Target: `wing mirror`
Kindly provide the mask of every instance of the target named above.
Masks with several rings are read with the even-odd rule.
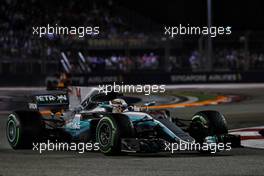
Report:
[[[145,106],[154,106],[156,103],[156,101],[151,101],[153,102],[148,102],[143,105]]]

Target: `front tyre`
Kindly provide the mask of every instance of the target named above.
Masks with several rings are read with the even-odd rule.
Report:
[[[192,121],[190,125],[189,130],[190,135],[194,138],[196,142],[202,144],[209,141],[215,141],[212,143],[217,143],[221,136],[228,134],[228,130],[225,118],[220,112],[216,111],[209,110],[207,111],[201,111],[197,113],[193,116]]]
[[[99,122],[96,128],[96,141],[99,143],[100,151],[106,155],[117,155],[121,153],[121,138],[131,137],[133,134],[132,124],[127,116],[126,116],[118,114],[114,115],[104,116]]]

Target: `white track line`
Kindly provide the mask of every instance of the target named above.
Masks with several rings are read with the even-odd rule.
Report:
[[[0,91],[35,91],[46,90],[46,88],[44,87],[0,87]]]
[[[262,83],[236,83],[224,84],[220,83],[218,84],[197,84],[179,85],[166,85],[166,89],[185,89],[189,88],[194,89],[243,89],[260,88],[264,88],[264,84]]]
[[[197,97],[189,96],[183,96],[187,98],[187,99],[189,99],[183,102],[180,103],[188,104],[196,102],[199,100]]]
[[[229,130],[229,133],[232,134],[236,135],[240,135],[242,139],[241,141],[241,145],[245,147],[261,149],[264,149],[264,136],[262,139],[262,135],[259,133],[260,129],[264,129],[264,126],[256,126],[258,127],[253,127],[245,128],[235,129]],[[250,137],[253,137],[253,139],[250,139]],[[257,139],[254,139],[254,137],[257,137]],[[244,137],[245,139],[242,138]],[[254,130],[255,128],[255,132]]]
[[[229,132],[233,132],[240,131],[247,129],[256,129],[263,128],[264,130],[264,126],[257,126],[255,127],[247,127],[243,128],[233,129],[229,130]]]
[[[182,89],[186,88],[201,89],[239,89],[243,89],[260,88],[264,88],[264,83],[219,83],[217,84],[190,84],[172,85],[166,85],[166,89]],[[0,90],[45,90],[45,87],[0,87]],[[88,86],[91,88],[97,86]]]
[[[251,148],[264,149],[264,139],[260,139],[256,140],[245,140],[241,141],[241,145],[245,147]]]

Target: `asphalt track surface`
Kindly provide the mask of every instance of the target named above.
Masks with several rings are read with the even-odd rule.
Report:
[[[264,150],[257,149],[243,148],[232,149],[231,151],[219,153],[215,155],[205,155],[195,152],[181,152],[172,154],[168,153],[150,154],[133,154],[122,156],[117,156],[113,157],[105,156],[100,153],[87,152],[83,154],[78,154],[77,152],[61,151],[45,152],[40,155],[37,151],[25,150],[21,150],[15,151],[10,148],[6,140],[5,133],[5,126],[7,114],[6,110],[11,108],[5,103],[0,103],[0,108],[5,111],[0,112],[0,176],[26,175],[31,176],[41,175],[46,176],[55,175],[59,175],[63,176],[68,175],[87,175],[91,176],[98,175],[119,175],[126,176],[131,175],[135,176],[140,175],[140,176],[157,175],[162,176],[173,175],[186,176],[201,175],[205,176],[209,175],[230,176],[264,176]],[[245,101],[228,104],[217,105],[213,106],[199,107],[182,108],[171,110],[172,116],[188,119],[196,112],[200,110],[210,109],[219,110],[225,114],[230,129],[244,127],[264,125],[264,93],[263,88],[237,89],[213,89],[207,90],[203,89],[189,89],[193,91],[199,91],[220,92],[228,94],[241,94],[246,97]],[[11,92],[0,91],[0,96],[7,96]],[[17,92],[21,95],[21,91]]]

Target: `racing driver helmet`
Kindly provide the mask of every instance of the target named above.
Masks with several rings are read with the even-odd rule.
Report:
[[[113,113],[120,113],[124,111],[127,107],[128,106],[126,102],[125,101],[125,100],[118,98],[116,99],[114,99],[110,101],[110,105],[111,105],[113,109],[112,108]]]

